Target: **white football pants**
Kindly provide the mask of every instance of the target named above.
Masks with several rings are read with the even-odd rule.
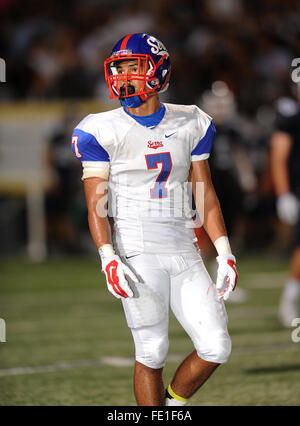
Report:
[[[167,356],[169,344],[168,335],[169,305],[177,319],[191,339],[199,357],[205,360],[217,363],[226,363],[231,351],[231,341],[227,328],[227,316],[223,300],[218,300],[216,286],[212,281],[197,250],[196,249],[190,252],[179,255],[145,254],[140,254],[133,256],[128,255],[124,260],[140,280],[159,296],[164,303],[166,314],[157,324],[140,327],[136,327],[130,311],[130,302],[126,299],[122,299],[124,309],[128,325],[131,329],[135,345],[136,360],[141,363],[151,368],[158,369],[164,366]]]

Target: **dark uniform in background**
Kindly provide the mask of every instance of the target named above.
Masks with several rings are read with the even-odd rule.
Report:
[[[68,118],[51,136],[48,141],[48,148],[46,154],[46,163],[49,177],[45,199],[48,249],[52,252],[77,253],[81,251],[78,241],[78,231],[82,226],[82,218],[84,217],[85,211],[79,185],[81,174],[81,170],[74,158],[69,156],[69,149],[70,129]]]
[[[290,191],[297,197],[300,203],[300,107],[298,103],[292,99],[284,98],[278,102],[276,112],[275,131],[280,131],[288,134],[291,138],[292,144],[288,161],[288,171],[289,175]],[[297,223],[294,228],[294,241],[295,245],[300,247],[300,216],[299,214]]]
[[[279,306],[279,318],[283,325],[289,327],[294,326],[293,320],[299,317],[299,310],[298,303],[300,288],[300,106],[295,100],[287,98],[282,98],[277,102],[275,127],[271,142],[271,166],[275,192],[277,197],[276,201],[277,213],[281,220],[293,227],[293,232],[294,248],[290,264],[290,271],[283,290]]]

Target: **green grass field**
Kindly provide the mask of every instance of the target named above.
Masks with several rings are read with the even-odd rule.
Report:
[[[130,331],[124,321],[121,303],[108,292],[97,261],[77,258],[52,260],[42,264],[33,264],[19,260],[8,260],[0,262],[0,317],[6,321],[6,342],[0,343],[0,405],[77,405],[124,406],[135,405],[132,382],[134,350]],[[233,344],[233,351],[228,363],[220,367],[211,378],[190,401],[189,405],[300,405],[300,343],[293,343],[291,336],[292,330],[283,329],[277,319],[277,304],[287,270],[287,263],[246,257],[239,260],[239,286],[248,291],[248,300],[240,304],[227,304],[230,332]],[[188,338],[172,316],[170,326],[170,356],[164,371],[165,383],[169,382],[178,364],[192,348]]]

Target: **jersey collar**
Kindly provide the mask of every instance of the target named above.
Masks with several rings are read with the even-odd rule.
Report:
[[[132,114],[128,112],[126,108],[124,108],[124,111],[130,116],[143,126],[148,128],[153,129],[161,122],[165,114],[166,109],[165,108],[164,104],[161,104],[160,108],[154,113],[146,116],[137,116]]]

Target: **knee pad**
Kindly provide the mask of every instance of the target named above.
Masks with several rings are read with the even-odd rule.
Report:
[[[151,368],[156,369],[162,368],[165,364],[168,352],[169,344],[168,338],[159,337],[144,341],[140,341],[138,346],[136,343],[136,360],[141,363]]]
[[[228,334],[224,334],[221,336],[216,336],[212,335],[206,342],[196,342],[195,348],[199,357],[207,361],[213,362],[221,364],[227,362],[228,359],[231,353],[232,346],[230,337]]]

